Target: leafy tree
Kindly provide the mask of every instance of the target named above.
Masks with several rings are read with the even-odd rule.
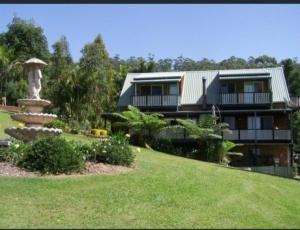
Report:
[[[286,79],[287,85],[289,81],[289,78],[294,69],[294,64],[295,64],[293,60],[291,59],[284,59],[286,60],[282,60],[281,63],[282,64],[284,69],[284,74]]]
[[[255,58],[251,56],[250,58],[249,56],[248,62],[251,67],[273,67],[278,66],[278,64],[276,58],[265,55],[258,56],[260,57]]]
[[[229,127],[227,123],[218,123],[218,117],[211,115],[201,115],[196,123],[191,120],[187,120],[177,119],[178,124],[186,129],[188,133],[190,138],[193,138],[197,140],[199,145],[199,149],[206,154],[206,159],[210,161],[217,161],[224,164],[229,164],[231,155],[241,155],[241,153],[233,153],[229,151],[237,145],[229,141],[223,141],[222,136],[222,132],[229,132]]]
[[[61,116],[66,119],[74,114],[73,110],[75,101],[74,98],[76,96],[75,92],[76,84],[80,84],[76,80],[78,68],[73,63],[71,55],[69,49],[69,45],[67,40],[65,36],[62,36],[59,40],[52,45],[54,51],[50,58],[49,71],[49,76],[43,78],[43,85],[47,85],[47,87],[44,87],[44,95],[52,101],[53,107],[53,111]]]
[[[52,46],[52,47],[54,51],[50,58],[52,67],[51,69],[52,71],[51,76],[52,74],[52,79],[59,79],[59,78],[63,71],[64,72],[66,68],[67,68],[74,63],[73,62],[70,52],[69,48],[69,44],[66,37],[64,36],[62,36],[59,41],[55,42]]]
[[[111,63],[110,62],[109,56],[102,39],[100,35],[95,38],[94,42],[86,45],[85,46],[82,51],[82,56],[79,62],[80,72],[79,76],[80,80],[81,101],[79,102],[87,115],[87,119],[92,122],[92,125],[96,127],[100,125],[100,116],[103,111],[113,111],[116,107],[115,101],[113,101],[114,96],[116,93],[113,80],[114,75]],[[81,119],[84,119],[83,115],[82,113]]]
[[[290,94],[296,96],[300,96],[300,71],[298,70],[296,71],[295,71],[290,74],[288,82],[289,82],[288,86]]]
[[[7,100],[8,104],[16,104],[17,97],[18,97],[27,93],[24,91],[27,87],[27,81],[23,81],[21,84],[17,82],[24,80],[26,77],[24,70],[19,64],[23,63],[27,59],[34,57],[40,58],[47,62],[49,58],[49,52],[48,47],[47,40],[43,32],[42,28],[37,26],[31,21],[27,21],[22,19],[18,17],[14,17],[11,22],[8,26],[8,31],[0,34],[0,46],[3,47],[1,53],[1,60],[7,59],[1,64],[1,88],[2,94],[7,94]],[[20,88],[13,88],[15,87],[22,87]]]
[[[159,72],[165,72],[172,71],[173,67],[173,60],[169,58],[165,58],[167,59],[160,59],[157,61],[156,70]]]
[[[248,66],[247,61],[241,58],[238,58],[234,56],[233,56],[228,59],[226,59],[220,62],[219,64],[219,68],[222,69],[230,69],[228,68],[235,69],[244,68]]]
[[[174,70],[177,71],[191,71],[196,69],[196,62],[193,60],[189,58],[185,58],[182,56],[180,56],[174,60]]]
[[[227,140],[223,141],[222,141],[217,144],[216,151],[219,158],[219,163],[223,164],[227,166],[229,165],[231,161],[231,157],[234,156],[243,156],[243,154],[239,152],[231,152],[231,150],[240,145]]]
[[[213,60],[210,60],[206,58],[204,58],[196,63],[197,69],[198,70],[211,70],[219,68],[217,67],[217,63]]]
[[[138,58],[137,63],[138,61],[137,66],[134,67],[130,69],[132,73],[133,72],[140,73],[155,72],[156,70],[156,63],[153,55],[149,54],[148,59],[148,61],[147,61],[143,58]]]
[[[293,132],[294,151],[295,151],[299,152],[300,150],[300,113],[299,111],[292,113],[292,124],[291,124]]]
[[[43,61],[48,61],[50,55],[49,54],[47,39],[43,33],[43,29],[40,27],[35,25],[33,21],[31,20],[26,21],[18,17],[14,17],[11,22],[8,26],[8,31],[4,33],[0,36],[0,43],[1,43],[10,48],[13,49],[13,60],[17,59],[23,61],[32,57],[36,57],[45,60]]]
[[[165,126],[166,126],[166,122],[165,121],[161,119],[164,115],[158,113],[146,114],[142,112],[137,108],[133,106],[129,105],[127,111],[124,111],[120,113],[114,113],[114,117],[121,119],[122,121],[116,123],[116,125],[129,128],[138,139],[138,144],[144,144],[148,141],[154,138],[158,131]]]

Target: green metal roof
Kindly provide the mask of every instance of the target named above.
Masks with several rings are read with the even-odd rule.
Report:
[[[148,78],[152,80],[153,78],[160,79],[166,77],[179,77],[183,76],[184,80],[181,101],[181,105],[185,105],[202,104],[202,77],[206,77],[207,99],[207,104],[218,104],[219,100],[220,80],[220,74],[222,77],[229,76],[238,75],[246,79],[245,77],[253,75],[260,76],[264,76],[268,75],[271,79],[271,86],[273,94],[273,102],[277,103],[280,102],[289,102],[290,99],[282,67],[274,67],[272,68],[251,69],[219,70],[197,71],[175,72],[142,73],[128,73],[124,83],[118,104],[118,106],[127,106],[130,102],[130,96],[134,94],[134,88],[132,82],[140,78]]]

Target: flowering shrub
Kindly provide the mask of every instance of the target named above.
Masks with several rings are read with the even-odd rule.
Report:
[[[132,164],[134,160],[134,155],[130,147],[129,146],[128,140],[123,134],[119,133],[109,139],[105,140],[100,140],[99,142],[95,142],[91,145],[91,149],[89,150],[88,159],[92,161],[106,163],[115,165],[119,165],[128,166]]]
[[[68,125],[64,122],[58,119],[54,119],[54,120],[44,125],[46,127],[51,128],[55,128],[62,129],[64,132],[65,130],[67,126]]]
[[[24,144],[23,142],[19,141],[13,141],[8,148],[0,148],[0,161],[2,161],[9,162],[13,164],[18,164],[22,159],[25,154],[30,151],[31,147],[29,144]]]

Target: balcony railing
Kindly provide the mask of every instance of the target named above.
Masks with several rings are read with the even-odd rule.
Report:
[[[291,140],[291,130],[287,129],[272,129],[268,130],[252,129],[248,129],[246,130],[234,130],[233,129],[231,133],[225,133],[223,134],[223,138],[227,140],[248,141],[254,140],[261,141],[287,141]]]
[[[140,107],[146,107],[165,106],[176,106],[180,104],[180,101],[181,97],[176,95],[154,95],[152,96],[132,96],[131,99],[131,103],[133,106]]]
[[[272,93],[268,92],[263,92],[265,93],[221,93],[220,96],[220,104],[223,105],[262,105],[271,104],[272,100]]]
[[[280,129],[260,130],[249,129],[245,130],[231,130],[231,133],[224,132],[222,137],[226,140],[238,141],[245,142],[253,142],[256,140],[259,142],[267,141],[268,142],[272,141],[277,142],[283,141],[284,142],[290,142],[291,138],[291,130],[287,129],[283,129],[279,130]],[[189,137],[187,133],[183,128],[178,127],[175,129],[164,129],[159,132],[157,136],[159,138],[166,138],[176,140],[184,140],[189,139]]]

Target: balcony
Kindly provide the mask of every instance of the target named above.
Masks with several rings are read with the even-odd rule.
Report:
[[[287,129],[281,129],[283,130],[275,129],[265,130],[255,129],[257,130],[252,129],[249,129],[245,130],[232,130],[232,133],[224,133],[223,136],[224,139],[229,140],[237,141],[252,142],[255,140],[259,142],[268,141],[277,141],[290,142],[291,140],[291,130]]]
[[[131,99],[131,103],[133,106],[140,107],[165,107],[176,106],[180,105],[180,101],[181,97],[176,95],[155,95],[151,96],[132,96]]]
[[[290,101],[289,105],[291,108],[298,109],[300,108],[300,97],[298,96],[292,96],[290,97]]]
[[[265,92],[263,93],[221,93],[220,96],[220,105],[225,106],[247,105],[260,105],[264,106],[267,105],[271,105],[272,101],[272,93],[270,92]]]

